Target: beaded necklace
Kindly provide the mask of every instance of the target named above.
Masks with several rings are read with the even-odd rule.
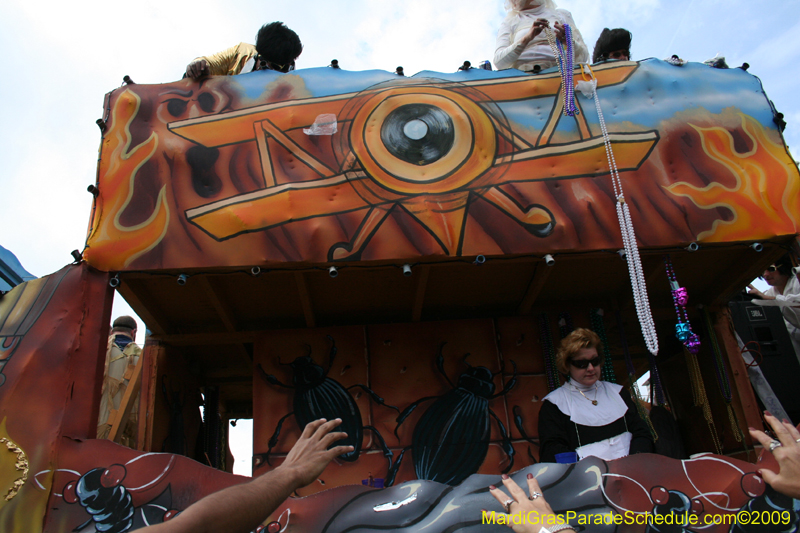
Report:
[[[604,364],[602,366],[601,375],[601,379],[606,382],[617,383],[612,357],[603,321],[603,309],[590,309],[591,329],[599,336],[602,344]]]
[[[701,372],[699,366],[695,353],[685,352],[692,390],[693,400],[694,405],[701,407],[716,449],[717,454],[722,454],[722,447],[716,431]]]
[[[731,427],[735,429],[734,436],[737,442],[744,442],[744,435],[739,424],[738,419],[732,407],[732,394],[729,377],[724,363],[711,318],[710,314],[707,308],[703,308],[703,313],[707,331],[714,353],[714,361],[715,373],[720,391],[727,406],[728,415]]]
[[[597,395],[597,391],[598,387],[596,383],[594,387],[595,395],[595,399],[593,400],[586,396],[583,391],[574,385],[570,384],[573,388],[583,396],[586,400],[591,402],[593,406],[597,406],[598,404]]]
[[[670,284],[674,305],[676,312],[678,321],[675,326],[676,336],[692,354],[697,354],[700,348],[700,341],[698,336],[692,331],[685,305],[688,303],[688,291],[678,284],[670,257],[666,255],[664,259],[666,267],[667,276]]]
[[[564,24],[565,37],[566,43],[566,51],[560,41],[557,40],[552,29],[548,27],[544,29],[547,40],[554,56],[557,60],[561,76],[562,82],[564,104],[563,115],[573,117],[580,113],[575,103],[574,90],[574,54],[572,38],[572,31],[569,24]]]
[[[651,388],[654,392],[655,399],[657,405],[667,405],[660,376],[660,373],[657,366],[655,358],[650,352],[647,353],[650,366],[650,378]]]
[[[548,315],[545,313],[540,314],[540,340],[543,350],[545,365],[545,371],[549,393],[553,391],[558,387],[559,382],[555,363],[555,353],[553,341],[549,323]]]
[[[574,330],[574,324],[571,316],[569,312],[562,312],[559,314],[558,321],[559,331],[561,339],[565,338],[566,336]]]
[[[685,306],[688,302],[688,291],[678,284],[670,256],[664,256],[666,270],[678,319],[676,326],[676,337],[683,343],[687,350],[686,354],[692,390],[694,405],[701,407],[716,449],[717,454],[722,454],[722,446],[715,427],[702,376],[696,355],[699,351],[701,343],[698,336],[692,331]]]
[[[644,407],[635,374],[635,369],[628,348],[627,341],[625,336],[621,313],[617,310],[616,316],[620,337],[622,347],[628,373],[632,399],[636,407],[640,417],[646,423],[655,443],[658,439],[658,437],[649,415]],[[651,373],[651,388],[653,382]],[[651,358],[653,356],[648,352]]]
[[[658,342],[656,330],[649,303],[645,280],[635,234],[628,206],[623,193],[622,184],[614,157],[607,128],[604,119],[597,92],[597,80],[591,68],[588,69],[591,75],[591,96],[594,100],[604,141],[615,196],[617,200],[616,208],[630,277],[637,314],[642,330],[645,343],[650,353],[654,355],[658,354]]]

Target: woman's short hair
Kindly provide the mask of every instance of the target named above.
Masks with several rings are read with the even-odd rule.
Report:
[[[601,354],[602,343],[598,335],[594,332],[585,328],[577,328],[565,337],[561,341],[555,360],[557,370],[563,374],[569,375],[569,360],[576,355],[582,348],[595,348]]]

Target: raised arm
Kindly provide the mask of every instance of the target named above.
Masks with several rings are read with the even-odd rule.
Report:
[[[353,450],[353,446],[338,446],[328,450],[331,444],[346,437],[345,432],[330,432],[341,423],[340,419],[329,421],[321,419],[308,424],[299,439],[280,466],[249,482],[227,488],[209,495],[195,503],[168,522],[142,529],[142,533],[248,533],[258,526],[296,490],[313,482],[333,458]]]
[[[198,79],[210,75],[231,75],[238,74],[248,58],[254,56],[255,52],[251,45],[244,43],[239,44],[212,55],[199,57],[195,59],[187,65],[186,75],[193,79]]]
[[[524,50],[528,43],[523,39],[514,43],[511,42],[513,26],[509,20],[504,20],[499,29],[496,42],[496,50],[494,56],[494,64],[497,70],[502,70],[512,68],[514,64]]]

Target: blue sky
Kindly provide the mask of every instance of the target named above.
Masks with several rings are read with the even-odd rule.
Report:
[[[325,66],[335,57],[346,70],[384,69],[390,71],[401,64],[409,75],[422,70],[452,72],[467,59],[474,64],[493,57],[496,31],[504,15],[502,0],[268,0],[224,2],[209,0],[142,0],[137,2],[4,0],[0,5],[0,56],[4,59],[0,92],[0,244],[14,252],[28,271],[41,277],[72,261],[69,251],[82,248],[92,200],[85,187],[94,182],[100,133],[94,121],[102,116],[103,94],[119,86],[125,74],[138,83],[162,83],[177,80],[192,57],[213,53],[242,41],[251,42],[261,24],[279,19],[298,32],[305,46],[297,68]],[[689,61],[703,61],[721,53],[732,67],[748,61],[751,73],[761,78],[767,94],[790,123],[785,133],[789,147],[800,145],[800,110],[796,72],[800,61],[800,3],[796,0],[667,0],[564,0],[559,6],[570,10],[590,50],[603,27],[625,27],[633,32],[633,59],[663,58],[676,54]],[[115,315],[125,311],[123,307],[115,306]]]

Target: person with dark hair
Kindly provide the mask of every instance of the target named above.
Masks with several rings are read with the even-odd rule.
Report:
[[[258,70],[273,70],[285,73],[295,68],[295,61],[302,51],[303,47],[298,35],[281,22],[272,22],[261,27],[256,37],[256,45],[241,43],[214,55],[198,57],[187,65],[186,76],[196,80],[209,75],[234,75],[246,73]]]
[[[632,38],[632,34],[628,30],[621,28],[610,29],[604,28],[595,44],[593,55],[593,63],[611,59],[616,60],[630,60],[631,56],[630,50]]]
[[[576,452],[579,460],[593,455],[606,461],[637,453],[648,453],[653,451],[653,440],[628,391],[620,385],[600,380],[603,358],[599,354],[602,349],[601,339],[594,331],[578,327],[562,340],[556,358],[556,369],[569,377],[563,386],[553,391],[544,398],[539,415],[540,462],[557,462],[557,454]]]
[[[793,268],[792,257],[788,253],[766,269],[761,276],[770,287],[763,293],[752,285],[748,284],[748,293],[763,300],[776,300],[783,304],[781,308],[788,332],[792,340],[796,356],[800,359],[800,284]]]
[[[120,408],[120,403],[126,391],[132,372],[139,360],[142,350],[135,342],[137,327],[135,319],[129,316],[121,316],[114,320],[108,341],[103,382],[101,389],[101,397],[97,431],[97,438],[102,439],[107,438],[112,427],[111,414]],[[129,414],[126,425],[120,432],[119,442],[130,447],[135,446],[137,436],[138,398]]]

